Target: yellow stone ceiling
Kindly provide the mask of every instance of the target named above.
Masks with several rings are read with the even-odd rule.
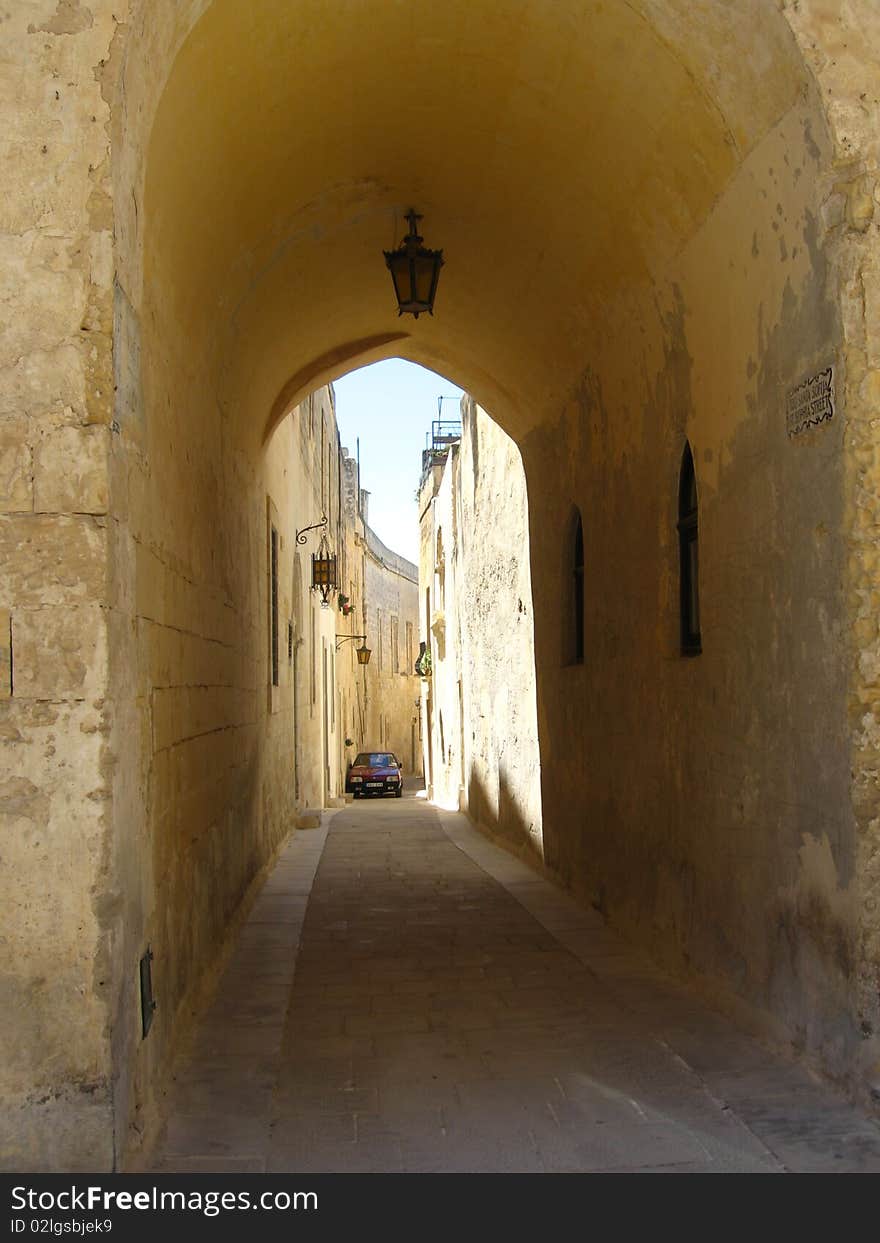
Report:
[[[508,431],[522,435],[588,365],[584,344],[601,321],[603,303],[623,289],[658,278],[703,220],[745,154],[792,105],[804,83],[804,69],[776,4],[757,0],[734,6],[706,0],[446,0],[431,6],[394,0],[214,0],[181,45],[158,108],[149,145],[145,197],[145,286],[149,305],[162,308],[192,342],[211,341],[229,405],[263,409],[261,432],[313,387],[369,359],[396,353],[435,368],[472,391],[490,409],[503,408]],[[446,253],[434,317],[398,318],[382,252],[401,239],[410,205],[422,212],[425,241]]]

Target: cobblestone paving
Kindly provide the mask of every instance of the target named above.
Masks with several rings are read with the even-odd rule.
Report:
[[[880,1128],[802,1070],[781,1060],[688,996],[621,942],[594,912],[585,911],[546,881],[475,833],[465,821],[409,798],[352,805],[326,818],[323,829],[295,835],[260,896],[189,1057],[180,1067],[167,1103],[168,1119],[150,1168],[161,1171],[670,1171],[880,1171]]]

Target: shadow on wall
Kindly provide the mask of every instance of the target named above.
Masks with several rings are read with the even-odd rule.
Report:
[[[503,774],[499,773],[498,806],[497,814],[483,781],[472,766],[467,785],[468,798],[467,813],[476,826],[498,843],[534,867],[542,871],[544,867],[541,839],[535,825],[525,819]]]

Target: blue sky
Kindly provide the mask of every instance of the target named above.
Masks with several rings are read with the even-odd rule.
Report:
[[[334,382],[337,421],[343,446],[355,457],[360,436],[361,486],[369,491],[369,524],[387,546],[418,564],[418,515],[415,497],[421,475],[421,456],[432,421],[438,417],[438,397],[444,397],[442,418],[458,419],[461,389],[439,375],[403,360],[392,359],[357,370]]]

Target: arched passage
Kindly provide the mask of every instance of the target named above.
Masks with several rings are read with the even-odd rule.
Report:
[[[222,2],[183,8],[200,17],[184,39],[178,14],[176,57],[160,97],[147,91],[141,154],[145,171],[142,208],[128,241],[155,313],[189,325],[188,349],[213,346],[227,402],[273,411],[282,393],[292,403],[323,381],[369,357],[399,354],[455,374],[518,437],[546,411],[554,412],[585,369],[581,340],[602,332],[610,302],[668,276],[667,264],[700,227],[742,163],[808,90],[809,81],[789,29],[776,11],[720,18],[718,27],[697,30],[672,6],[582,5],[551,17],[537,5],[502,14],[498,7],[450,4],[429,34],[394,5],[357,5],[340,14],[320,3],[262,5],[256,14]],[[423,229],[451,258],[443,275],[440,317],[414,324],[398,320],[377,249],[397,241],[410,200],[424,213]],[[404,109],[394,66],[403,46],[411,82],[443,81]],[[161,5],[144,13],[139,38],[147,45],[170,38]],[[814,100],[799,119],[822,132]]]
[[[836,1069],[873,1066],[877,929],[863,908],[873,837],[873,630],[862,615],[874,564],[851,521],[855,497],[875,508],[857,455],[874,452],[866,414],[876,390],[876,326],[851,290],[876,288],[874,61],[839,57],[848,74],[801,51],[870,45],[870,6],[856,3],[833,30],[805,4],[797,14],[769,3],[701,8],[671,0],[543,6],[450,1],[426,23],[397,3],[135,4],[129,28],[117,27],[108,4],[93,4],[93,26],[45,35],[81,37],[83,66],[114,45],[94,114],[109,122],[108,146],[78,190],[94,236],[116,237],[112,263],[93,262],[89,307],[76,341],[90,414],[115,430],[106,458],[112,538],[98,535],[112,622],[100,690],[116,708],[107,748],[88,759],[113,808],[99,826],[101,863],[81,877],[84,890],[117,895],[90,907],[89,936],[113,984],[100,1039],[83,1029],[83,1062],[97,1064],[121,1133],[168,1053],[170,1028],[138,1053],[127,981],[149,928],[159,926],[176,964],[167,979],[172,1014],[213,958],[225,923],[282,831],[277,760],[288,748],[256,670],[264,639],[267,497],[286,495],[282,416],[317,386],[361,362],[397,354],[454,377],[517,439],[529,481],[540,727],[545,770],[545,856],[562,880],[657,948],[776,1017]],[[701,489],[701,599],[706,652],[698,663],[677,661],[675,460],[685,434],[694,448]],[[589,517],[591,575],[585,631],[600,636],[589,663],[563,670],[558,659],[557,535],[572,499]],[[434,319],[397,320],[382,259],[410,205],[423,212],[425,237],[447,253]],[[198,717],[201,738],[231,714],[250,734],[223,781],[183,790],[171,759],[156,764],[156,736]],[[797,438],[781,413],[789,393],[830,365],[857,437],[846,449],[842,416]],[[154,882],[178,848],[182,798],[206,829],[201,864],[176,867],[159,903]],[[30,510],[80,516],[83,500],[56,486]],[[96,440],[87,425],[61,429],[87,455]],[[171,653],[148,637],[153,624],[180,634]],[[194,899],[211,917],[186,929],[181,914]],[[108,412],[108,343],[113,343],[116,393]]]

